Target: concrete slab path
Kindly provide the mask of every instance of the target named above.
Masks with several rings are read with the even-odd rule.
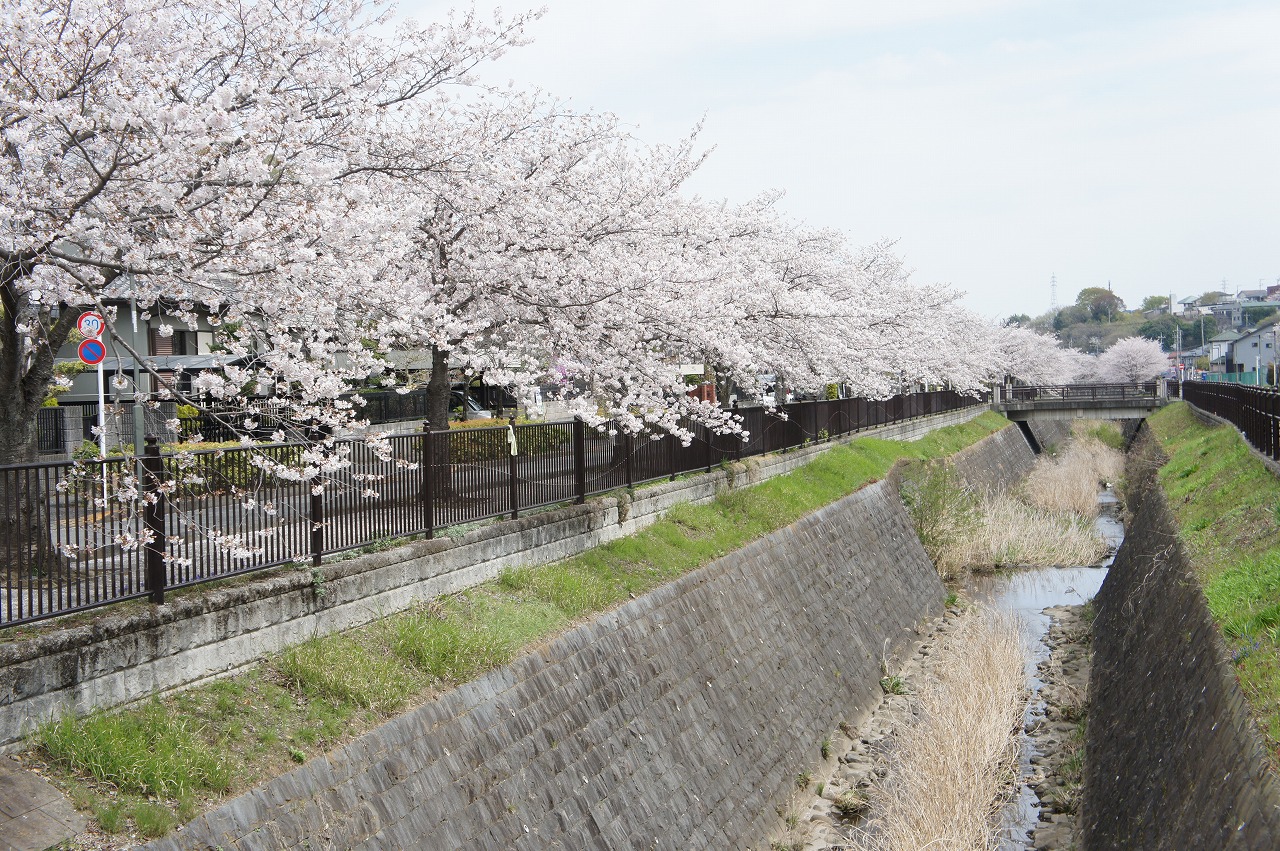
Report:
[[[0,851],[44,851],[74,836],[85,829],[86,821],[59,790],[38,775],[21,767],[12,757],[0,757]]]

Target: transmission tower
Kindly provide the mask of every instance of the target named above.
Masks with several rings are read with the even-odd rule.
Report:
[[[1051,276],[1051,285],[1050,308],[1051,311],[1056,311],[1058,307],[1056,293],[1057,286],[1056,281],[1056,273]]]

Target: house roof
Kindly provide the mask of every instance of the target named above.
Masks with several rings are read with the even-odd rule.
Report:
[[[1210,342],[1233,342],[1239,339],[1242,335],[1233,331],[1226,331],[1216,335],[1210,339]]]

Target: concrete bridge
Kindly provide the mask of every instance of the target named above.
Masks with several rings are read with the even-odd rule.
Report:
[[[1080,384],[1049,386],[998,388],[992,407],[1016,422],[1076,418],[1118,420],[1144,419],[1166,404],[1169,396],[1169,385],[1165,380],[1147,382],[1118,384]]]
[[[998,387],[991,406],[1017,424],[1035,453],[1039,454],[1042,449],[1030,427],[1032,421],[1080,419],[1142,421],[1168,402],[1169,384],[1162,380],[1137,383],[1086,384],[1022,387]]]

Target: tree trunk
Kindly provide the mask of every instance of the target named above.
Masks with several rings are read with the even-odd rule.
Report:
[[[23,466],[15,466],[0,470],[0,557],[4,562],[5,584],[12,587],[19,578],[48,573],[61,565],[52,537],[51,520],[46,502],[47,491],[61,471],[56,468],[34,469]],[[38,460],[38,442],[36,414],[38,407],[23,399],[20,388],[0,386],[0,453],[0,463],[6,465],[27,465]]]
[[[449,443],[450,401],[451,391],[448,369],[448,352],[433,346],[431,375],[427,387],[427,425],[434,432],[438,432],[432,441],[432,458],[427,462],[430,469],[424,472],[432,476],[432,498],[436,501],[456,497],[450,461]],[[420,498],[426,499],[425,486],[420,493]]]
[[[427,418],[433,430],[446,432],[449,428],[450,412],[450,399],[451,391],[448,370],[448,352],[432,346],[432,368],[427,390]]]

